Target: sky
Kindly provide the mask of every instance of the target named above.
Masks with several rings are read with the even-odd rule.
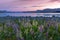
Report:
[[[52,9],[56,8],[60,8],[60,0],[0,0],[0,10],[4,10],[13,11],[31,11],[38,10],[42,10],[48,8]]]

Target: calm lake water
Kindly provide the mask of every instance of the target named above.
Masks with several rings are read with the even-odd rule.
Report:
[[[53,15],[60,17],[60,13],[0,13],[0,17],[7,16],[33,16],[33,17],[37,16],[41,16],[50,17]]]

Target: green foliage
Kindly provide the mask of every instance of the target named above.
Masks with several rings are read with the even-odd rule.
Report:
[[[37,20],[37,19],[36,20],[31,20],[29,22],[25,20],[21,21],[19,22],[18,19],[16,19],[14,20],[15,24],[18,24],[19,27],[17,29],[15,29],[15,32],[13,28],[12,25],[9,26],[7,27],[5,23],[0,23],[0,27],[4,28],[5,29],[0,32],[0,40],[19,40],[17,38],[19,38],[20,40],[24,39],[24,40],[60,40],[60,25],[58,25],[58,30],[57,31],[55,27],[54,24],[52,24],[50,23],[50,26],[47,26],[49,23],[47,24],[48,21],[46,22],[46,20],[45,19]],[[22,21],[24,24],[28,22],[28,24],[30,23],[31,24],[31,27],[28,26],[28,27],[25,27],[24,25],[22,25]],[[42,24],[44,28],[43,28],[43,32],[40,32],[39,27],[40,27],[40,25]],[[50,22],[53,22],[53,21],[50,21]],[[12,23],[12,20],[11,23]],[[19,36],[16,36],[19,35]],[[19,30],[17,31],[17,30]],[[18,32],[18,31],[20,31]],[[18,34],[17,34],[18,33]]]

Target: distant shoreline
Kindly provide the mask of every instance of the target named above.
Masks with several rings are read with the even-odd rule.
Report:
[[[42,10],[30,11],[12,11],[0,10],[0,13],[60,13],[60,8],[56,8],[58,9],[46,9]]]

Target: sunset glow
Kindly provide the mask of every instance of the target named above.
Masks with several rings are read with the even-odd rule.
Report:
[[[44,8],[49,8],[53,9],[56,8],[60,8],[60,3],[55,2],[55,3],[52,4],[51,2],[48,6],[48,4],[43,7]]]
[[[13,11],[31,11],[38,10],[42,10],[48,8],[54,9],[55,8],[60,8],[60,0],[1,0],[0,3],[0,10],[4,10]]]

